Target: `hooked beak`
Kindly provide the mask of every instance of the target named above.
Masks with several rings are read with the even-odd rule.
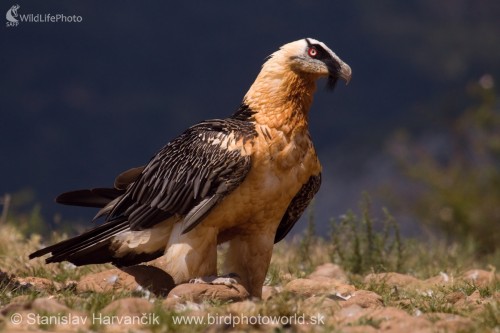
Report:
[[[346,82],[346,86],[350,81],[352,76],[352,72],[351,67],[337,58],[335,62],[333,59],[327,63],[329,71],[327,86],[330,90],[333,90],[339,78],[343,79]]]
[[[341,78],[346,82],[346,85],[348,85],[351,79],[352,75],[352,71],[350,67],[350,66],[345,63],[342,62],[339,70],[337,75]]]

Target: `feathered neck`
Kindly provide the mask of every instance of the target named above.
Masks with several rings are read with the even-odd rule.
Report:
[[[273,128],[290,129],[302,123],[307,126],[308,115],[316,88],[315,77],[306,74],[294,72],[291,68],[287,57],[277,52],[264,64],[261,71],[247,93],[244,98],[244,102],[254,112],[253,117],[257,123],[266,125]]]

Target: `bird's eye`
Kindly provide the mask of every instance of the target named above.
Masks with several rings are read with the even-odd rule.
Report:
[[[318,53],[316,49],[312,47],[308,49],[308,55],[313,58],[316,57],[317,53]]]

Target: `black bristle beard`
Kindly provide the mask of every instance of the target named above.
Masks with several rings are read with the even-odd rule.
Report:
[[[331,75],[329,75],[328,78],[327,82],[326,87],[327,90],[332,91],[334,90],[338,80],[338,77]]]

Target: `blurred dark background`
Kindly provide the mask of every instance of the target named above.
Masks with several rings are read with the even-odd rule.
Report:
[[[453,149],[448,133],[470,108],[480,108],[497,89],[494,79],[500,77],[500,2],[493,0],[407,0],[334,2],[329,0],[252,2],[248,1],[187,1],[174,3],[161,1],[21,1],[19,13],[80,15],[84,18],[82,23],[21,23],[16,27],[1,27],[0,50],[1,141],[0,194],[11,193],[11,210],[28,214],[28,219],[44,220],[49,229],[65,229],[69,224],[84,223],[96,213],[90,209],[60,207],[53,202],[55,195],[67,190],[111,185],[115,176],[126,169],[144,164],[160,148],[190,125],[204,119],[225,117],[233,113],[256,76],[265,58],[284,43],[310,36],[324,42],[353,68],[353,78],[349,86],[339,85],[332,95],[319,85],[311,115],[311,132],[324,167],[323,186],[316,199],[315,208],[319,231],[326,229],[329,219],[357,207],[362,191],[369,191],[376,206],[392,206],[403,222],[403,231],[408,234],[420,233],[419,215],[402,203],[401,198],[413,201],[418,191],[398,162],[400,149],[391,149],[401,143],[410,153],[422,145],[438,163],[450,163],[449,151]],[[450,217],[446,201],[434,212],[424,207],[417,208],[429,218]],[[489,101],[493,114],[498,116],[498,103]],[[3,2],[2,9],[5,13],[15,2]],[[488,223],[499,223],[500,216],[494,215]],[[493,169],[499,166],[493,159]]]

